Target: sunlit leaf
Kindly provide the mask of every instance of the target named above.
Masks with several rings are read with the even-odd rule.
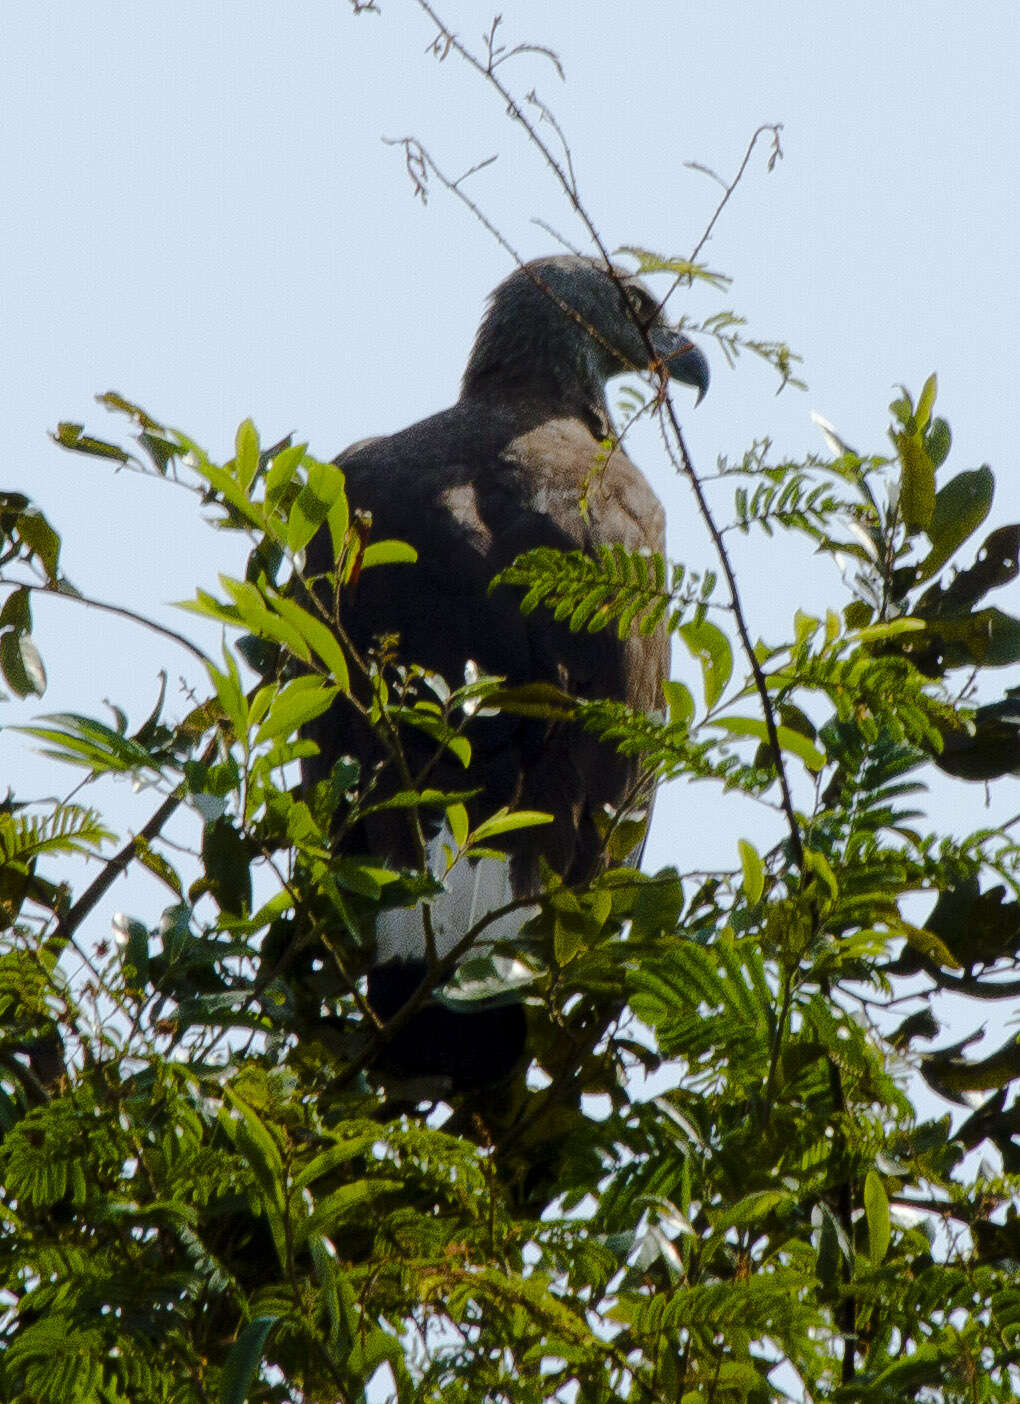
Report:
[[[344,477],[340,469],[329,463],[309,462],[306,481],[292,507],[287,534],[287,544],[290,550],[295,553],[303,550],[343,496]]]
[[[776,731],[780,748],[798,757],[811,772],[818,772],[826,765],[827,757],[807,736],[786,726],[778,725]],[[736,716],[727,716],[712,720],[707,724],[723,728],[734,737],[751,737],[766,743],[770,741],[767,724],[761,719]]]
[[[701,666],[706,707],[711,709],[719,699],[731,677],[733,664],[732,649],[727,636],[715,625],[706,619],[699,622],[692,622],[681,626],[677,632]]]
[[[926,530],[931,523],[935,507],[935,470],[920,433],[899,433],[894,438],[901,465],[900,494],[900,509],[908,531]]]
[[[881,1177],[873,1169],[866,1173],[863,1195],[868,1237],[868,1255],[872,1263],[876,1265],[882,1262],[888,1250],[890,1239],[890,1219],[889,1204]]]
[[[365,548],[361,560],[361,569],[377,566],[396,564],[413,564],[418,560],[418,554],[415,548],[407,543],[397,540],[381,540],[370,544]]]
[[[310,721],[326,712],[339,694],[339,689],[326,683],[314,674],[293,679],[282,687],[274,698],[267,715],[256,733],[255,744],[261,744],[278,736],[291,734]]]
[[[259,462],[259,440],[252,419],[246,419],[240,424],[235,437],[235,471],[238,483],[243,492],[249,492],[257,471]]]
[[[764,869],[760,856],[752,844],[746,840],[738,839],[738,845],[743,873],[743,889],[748,902],[755,904],[760,900],[764,889]]]
[[[540,826],[553,822],[553,815],[538,811],[519,810],[511,812],[500,811],[478,825],[472,832],[472,840],[477,843],[483,843],[501,834],[528,827]]]
[[[956,475],[936,495],[933,514],[926,530],[932,547],[918,568],[918,581],[924,581],[935,574],[986,518],[991,507],[994,491],[994,478],[988,466]]]

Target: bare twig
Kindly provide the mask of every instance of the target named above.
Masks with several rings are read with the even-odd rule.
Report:
[[[480,59],[447,27],[428,0],[417,0],[419,7],[435,25],[438,31],[433,47],[441,49],[443,58],[452,51],[491,84],[506,104],[508,115],[522,126],[532,142],[548,164],[607,267],[612,267],[609,253],[572,180],[571,172],[562,165],[523,110],[520,103],[496,74],[496,69],[510,54],[502,55],[500,50],[490,48],[486,60]],[[512,52],[538,51],[554,59],[552,53],[537,46],[520,46]],[[486,220],[487,225],[502,245],[510,251],[505,241]],[[494,40],[495,24],[486,41]]]
[[[564,133],[552,110],[537,96],[536,90],[532,88],[524,99],[539,109],[541,119],[549,123],[559,138],[563,149],[563,157],[566,167],[565,174],[568,188],[574,198],[578,198],[578,189],[569,146]]]
[[[780,143],[780,133],[784,124],[762,124],[753,134],[737,172],[730,184],[724,188],[724,193],[709,222],[690,256],[690,262],[694,263],[702,249],[709,239],[713,229],[727,203],[742,179],[754,149],[760,136],[767,132],[772,132],[772,151],[768,164],[768,171],[772,171],[777,161],[782,158],[783,153]],[[691,168],[700,170],[722,183],[721,179],[713,172],[696,163],[687,163]]]
[[[496,15],[488,32],[483,37],[486,47],[488,58],[487,66],[490,72],[509,59],[521,54],[534,53],[549,59],[561,80],[565,82],[565,72],[558,56],[550,47],[528,43],[518,44],[508,51],[505,46],[496,43],[497,30],[502,22],[502,15]]]
[[[494,163],[498,159],[498,155],[495,154],[476,163],[453,182],[452,188],[455,190],[472,175]]]
[[[662,409],[679,456],[678,465],[690,483],[701,516],[710,534],[727,583],[734,620],[762,707],[768,737],[780,784],[782,806],[789,830],[793,857],[797,867],[803,870],[804,862],[803,843],[779,743],[777,723],[765,676],[757,657],[748,627],[736,578],[721,532],[716,524],[701,483],[689,454],[684,436],[666,387],[664,370],[661,388]]]
[[[205,652],[185,636],[125,606],[113,604],[83,595],[76,591],[70,592],[28,582],[0,577],[0,585],[20,589],[25,589],[49,599],[55,599],[71,601],[87,607],[111,614],[144,627],[176,643],[188,651],[206,666],[211,662]]]
[[[538,217],[534,217],[531,222],[548,233],[563,247],[576,256],[582,256],[579,249],[549,223]]]
[[[64,915],[58,917],[55,931],[48,941],[59,945],[70,941],[75,932],[113,884],[127,869],[136,856],[140,845],[147,845],[156,837],[185,798],[186,788],[182,782],[163,802],[142,829],[124,845],[118,853],[106,861],[103,870]],[[201,758],[201,764],[209,764],[214,758],[218,741],[215,736]]]

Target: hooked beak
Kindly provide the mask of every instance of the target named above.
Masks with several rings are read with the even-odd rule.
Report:
[[[708,361],[699,348],[681,331],[668,327],[653,327],[649,332],[649,337],[656,354],[666,367],[671,378],[696,387],[698,391],[696,404],[700,403],[708,389],[710,381],[710,370]]]

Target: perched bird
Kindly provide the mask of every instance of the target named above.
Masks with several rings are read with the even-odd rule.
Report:
[[[476,669],[514,686],[545,681],[577,698],[611,698],[644,710],[663,705],[660,684],[668,673],[668,643],[664,630],[619,641],[614,630],[572,633],[548,611],[521,614],[519,592],[489,583],[521,553],[540,546],[586,551],[617,542],[628,550],[664,550],[663,509],[641,472],[613,444],[605,383],[616,374],[661,363],[676,380],[707,390],[707,360],[683,333],[664,322],[657,299],[634,276],[585,257],[557,255],[521,265],[494,292],[471,351],[456,405],[392,435],[358,442],[339,456],[352,509],[371,514],[372,539],[397,538],[416,547],[418,563],[367,570],[341,602],[343,630],[364,657],[385,637],[399,636],[399,660],[422,665],[457,687]],[[503,835],[498,842],[509,859],[463,859],[444,875],[442,810],[430,835],[430,862],[447,889],[430,907],[437,956],[447,954],[486,913],[539,892],[541,859],[569,883],[587,882],[608,865],[599,826],[600,812],[651,801],[634,793],[638,766],[573,723],[511,714],[485,715],[483,710],[466,724],[473,757],[468,772],[423,734],[406,728],[404,738],[411,773],[431,762],[427,783],[440,789],[480,791],[466,804],[473,825],[502,806],[546,812],[553,822]],[[441,1075],[457,1087],[481,1086],[503,1077],[519,1062],[525,1043],[524,1010],[515,1000],[461,1009],[432,998],[400,1029],[383,1054],[383,1065],[401,1075]],[[369,975],[368,999],[381,1018],[391,1017],[421,985],[428,967],[421,907],[384,910],[376,925],[376,962]],[[383,767],[383,793],[405,788],[371,730],[343,700],[307,729],[320,753],[303,765],[306,784],[325,776],[340,755],[354,755],[366,776]],[[345,844],[394,868],[419,864],[406,810],[371,814]],[[492,922],[481,939],[488,944],[510,941],[530,913],[519,909]],[[314,575],[333,568],[330,535],[323,529],[309,548],[308,571]]]

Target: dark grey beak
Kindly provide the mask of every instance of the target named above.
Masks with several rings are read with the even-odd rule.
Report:
[[[649,338],[658,357],[665,365],[671,378],[696,387],[698,391],[696,405],[704,396],[710,384],[710,370],[708,361],[699,348],[680,331],[669,327],[654,327],[649,330]]]

